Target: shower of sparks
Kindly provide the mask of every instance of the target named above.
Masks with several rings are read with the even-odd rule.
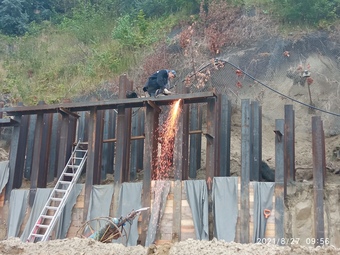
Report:
[[[159,129],[159,143],[158,158],[155,163],[156,164],[155,171],[152,178],[156,181],[154,187],[153,186],[154,198],[151,208],[152,212],[149,224],[149,230],[151,226],[155,231],[148,231],[148,240],[152,242],[155,240],[155,237],[165,205],[165,198],[169,192],[170,188],[170,182],[168,181],[171,176],[173,163],[173,157],[175,136],[178,129],[177,125],[179,116],[181,112],[179,107],[180,105],[180,100],[179,100],[172,104],[166,120],[164,122]]]
[[[178,118],[181,112],[179,107],[180,105],[180,99],[173,104],[171,106],[169,114],[167,118],[164,122],[159,131],[159,139],[160,149],[158,158],[157,162],[156,171],[154,174],[154,180],[164,180],[170,178],[171,169],[173,165],[173,156],[175,136],[178,128],[177,129]]]

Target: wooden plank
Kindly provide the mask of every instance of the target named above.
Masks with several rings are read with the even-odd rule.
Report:
[[[173,202],[173,207],[172,234],[172,240],[173,242],[177,242],[181,241],[181,218],[182,210],[181,201],[181,197],[182,189],[181,180],[175,180],[174,183],[174,190],[173,195],[174,193]]]
[[[241,200],[240,223],[241,230],[240,234],[240,243],[249,243],[249,192],[250,170],[250,166],[251,156],[250,149],[251,143],[250,124],[251,126],[250,119],[250,104],[248,99],[242,99],[242,115],[241,138],[241,196]]]
[[[285,164],[284,155],[284,142],[285,140],[283,136],[284,132],[284,119],[276,119],[275,124],[275,190],[274,195],[275,193],[275,240],[284,240],[284,205],[285,191],[286,187],[284,182],[285,180],[285,169],[284,162]],[[285,244],[279,241],[278,245],[283,245]]]
[[[17,115],[28,115],[40,113],[55,113],[60,112],[61,107],[68,110],[72,112],[85,111],[89,111],[95,108],[98,110],[113,109],[118,109],[119,106],[123,106],[126,108],[144,107],[147,102],[152,100],[155,104],[159,106],[164,105],[170,105],[179,100],[180,98],[184,104],[199,103],[205,103],[208,99],[217,96],[212,92],[200,92],[202,93],[178,94],[169,95],[165,97],[161,97],[153,98],[147,97],[123,99],[117,99],[105,101],[88,102],[70,103],[65,103],[50,105],[35,106],[15,107],[8,107],[0,108],[0,112],[6,112],[8,116]]]
[[[325,149],[323,148],[324,142],[323,143],[324,134],[322,121],[320,116],[312,116],[312,140],[313,162],[313,179],[314,201],[314,229],[315,247],[324,245],[325,232],[324,225],[324,203],[323,199],[324,195],[324,183],[323,176],[324,178],[325,157],[324,153]]]

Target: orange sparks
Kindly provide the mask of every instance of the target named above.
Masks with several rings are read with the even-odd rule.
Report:
[[[173,157],[174,145],[175,137],[177,130],[178,117],[181,112],[179,109],[181,99],[179,100],[172,105],[168,116],[166,120],[161,127],[159,133],[159,139],[160,147],[159,156],[157,162],[156,173],[154,173],[154,179],[158,180],[162,180],[166,179],[170,177],[171,168],[173,164]]]

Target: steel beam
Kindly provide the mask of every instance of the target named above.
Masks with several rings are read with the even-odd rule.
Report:
[[[220,95],[219,98],[220,110],[219,114],[220,114],[219,136],[220,144],[219,148],[220,158],[220,176],[230,176],[230,152],[231,130],[231,101],[229,100],[228,99],[227,95]]]
[[[285,245],[284,241],[284,211],[285,209],[284,200],[286,192],[285,193],[286,187],[284,182],[285,180],[285,171],[284,162],[285,164],[284,155],[284,142],[285,140],[283,136],[284,134],[284,119],[276,119],[275,124],[275,131],[274,129],[275,135],[275,240],[281,240],[277,244],[281,245]]]
[[[71,112],[88,111],[94,108],[98,110],[111,109],[118,109],[119,106],[124,106],[126,108],[144,107],[145,103],[148,101],[153,101],[157,106],[166,105],[170,105],[182,98],[184,104],[199,103],[206,103],[208,99],[212,97],[216,97],[215,93],[209,92],[203,92],[201,93],[177,94],[154,98],[148,97],[123,99],[119,99],[104,101],[89,102],[69,103],[65,103],[50,105],[36,106],[14,107],[8,107],[0,108],[0,112],[6,112],[8,116],[17,115],[27,115],[41,113],[53,113],[60,112],[62,107],[64,114],[66,110]]]
[[[284,135],[285,139],[285,164],[286,170],[285,168],[287,178],[287,182],[290,182],[295,181],[295,120],[295,116],[293,108],[293,105],[285,105],[284,109],[285,129]]]
[[[315,247],[325,245],[324,217],[324,200],[323,202],[324,194],[324,179],[325,157],[324,140],[323,142],[324,137],[323,124],[320,116],[312,116],[312,140],[313,162],[313,179],[314,201],[314,229]]]
[[[158,146],[158,138],[159,134],[158,130],[159,120],[159,112],[152,107],[148,104],[146,104],[145,125],[144,155],[143,164],[143,173],[144,171],[143,182],[142,205],[144,207],[151,207],[151,181],[153,174],[156,169],[157,156]],[[140,237],[141,245],[145,245],[147,231],[150,218],[150,210],[142,212],[141,230],[142,232]]]
[[[260,181],[261,177],[260,173],[261,169],[262,159],[262,109],[258,102],[256,101],[252,101],[251,104],[251,122],[252,132],[252,159],[250,176],[250,180],[256,181]]]
[[[251,165],[250,167],[251,157],[251,140],[250,125],[251,127],[250,119],[251,117],[250,104],[248,99],[242,99],[241,103],[242,105],[241,143],[241,199],[240,222],[240,243],[249,243],[249,221],[250,217],[249,212],[249,191],[250,173]]]

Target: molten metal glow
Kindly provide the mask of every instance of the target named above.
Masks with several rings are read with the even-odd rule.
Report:
[[[169,114],[166,120],[160,128],[159,133],[159,139],[160,147],[159,156],[157,162],[157,169],[155,174],[154,172],[154,179],[158,180],[162,180],[170,178],[171,169],[173,162],[173,155],[175,135],[177,131],[178,118],[181,111],[179,109],[181,99],[172,104],[171,106]]]

